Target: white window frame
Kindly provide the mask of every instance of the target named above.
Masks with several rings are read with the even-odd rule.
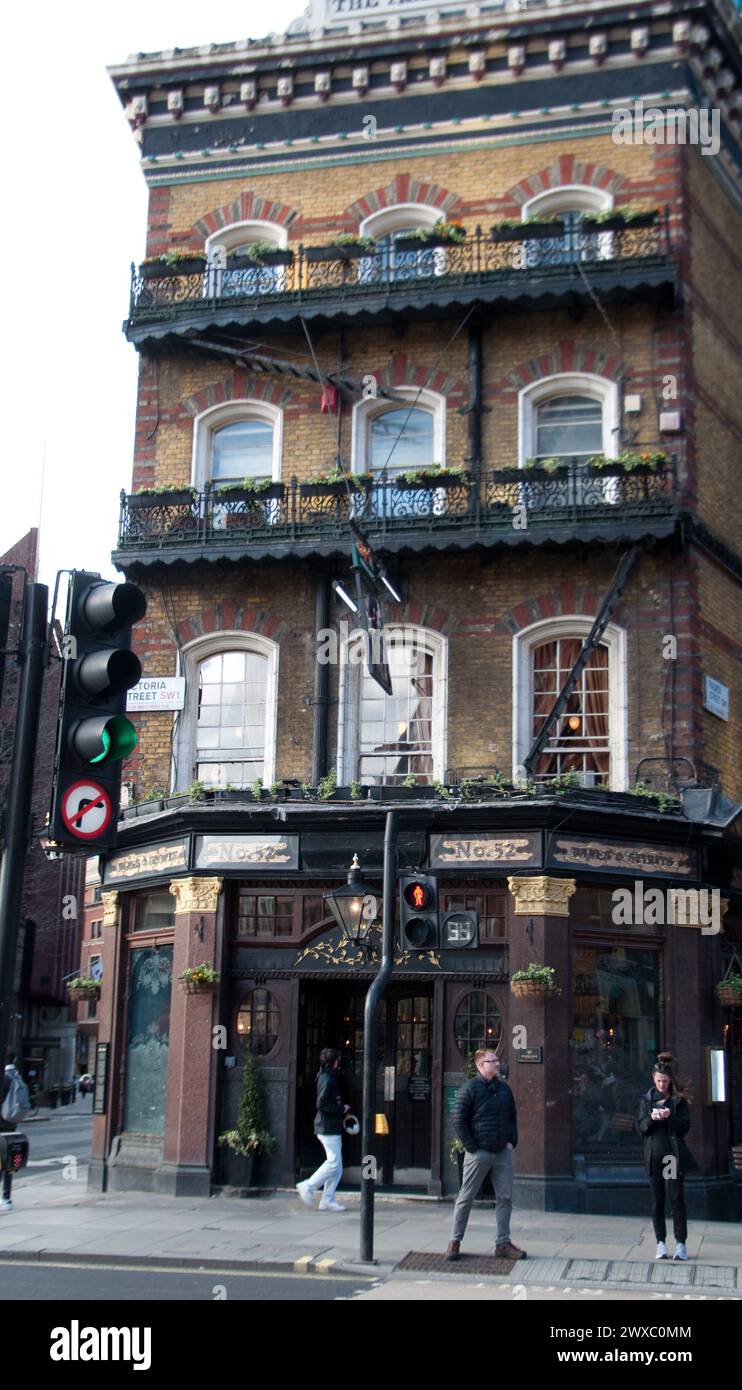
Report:
[[[279,665],[279,645],[270,639],[241,631],[225,630],[186,643],[181,650],[175,675],[184,675],[186,680],[184,709],[175,715],[175,730],[173,744],[174,755],[171,770],[171,782],[173,793],[186,791],[195,777],[196,751],[196,728],[198,712],[198,667],[203,660],[230,651],[253,652],[268,658],[266,682],[266,716],[263,783],[268,786],[275,778],[278,673]],[[231,761],[240,761],[239,750],[235,750],[236,756]]]
[[[523,468],[527,459],[536,455],[536,409],[538,405],[553,397],[576,394],[599,400],[603,407],[603,437],[602,452],[609,458],[617,457],[620,423],[618,383],[595,374],[570,372],[555,374],[538,380],[521,389],[518,396],[518,467]]]
[[[523,762],[533,742],[533,650],[544,643],[561,638],[580,638],[584,641],[593,626],[594,619],[580,614],[537,621],[517,633],[513,639],[513,779],[523,778]],[[600,641],[609,649],[609,745],[610,767],[609,788],[615,791],[625,790],[628,785],[628,716],[627,649],[626,630],[615,624],[609,624]]]
[[[192,482],[197,491],[204,491],[207,482],[211,480],[211,468],[213,437],[216,432],[225,426],[245,420],[257,419],[269,422],[273,428],[272,481],[279,481],[281,474],[283,423],[283,411],[278,407],[266,401],[244,398],[210,407],[195,417],[193,431],[192,462]]]
[[[287,250],[288,239],[286,229],[278,224],[260,219],[250,219],[245,221],[228,225],[207,237],[205,244],[207,263],[207,273],[205,279],[205,293],[207,297],[220,295],[222,288],[222,273],[227,267],[227,253],[234,248],[263,240],[273,242],[277,250]],[[280,291],[283,285],[285,267],[276,267],[276,290]]]
[[[418,227],[432,228],[436,222],[445,217],[441,209],[430,205],[409,202],[397,204],[372,213],[361,222],[359,234],[376,239],[398,232]],[[445,247],[432,248],[434,259],[434,275],[442,275],[445,271]],[[359,279],[363,279],[363,271],[359,268]],[[360,260],[359,267],[363,267],[364,262]]]
[[[377,397],[357,401],[353,407],[352,417],[351,470],[354,474],[362,474],[370,471],[369,447],[370,441],[370,423],[376,416],[403,407],[400,401]],[[411,386],[394,386],[395,395],[409,400],[411,406],[425,410],[432,414],[434,422],[433,437],[433,458],[430,463],[438,462],[445,468],[446,420],[446,398],[439,393]],[[395,468],[393,453],[389,467]]]
[[[571,184],[541,192],[522,204],[521,213],[523,221],[532,216],[563,211],[599,212],[612,209],[614,205],[612,194],[606,190],[587,185]],[[597,231],[599,259],[610,259],[613,254],[613,236],[611,232],[603,232]]]
[[[358,649],[365,639],[362,629],[356,628],[340,642],[338,729],[336,774],[339,786],[358,779],[360,748],[361,675],[365,667],[365,658],[358,660]],[[401,635],[407,644],[416,646],[433,657],[432,736],[433,781],[442,781],[445,774],[447,751],[448,677],[448,639],[440,633],[412,624],[397,624],[384,627],[385,644],[389,645],[394,637]]]

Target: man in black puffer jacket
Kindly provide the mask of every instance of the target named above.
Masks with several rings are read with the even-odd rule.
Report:
[[[490,1172],[496,1199],[497,1233],[495,1255],[512,1260],[526,1258],[526,1252],[513,1245],[510,1239],[510,1222],[512,1203],[513,1169],[512,1153],[517,1145],[517,1120],[515,1102],[510,1088],[499,1079],[500,1063],[496,1053],[489,1049],[481,1049],[473,1055],[478,1074],[458,1092],[453,1121],[456,1135],[465,1148],[461,1189],[454,1210],[452,1233],[446,1257],[452,1261],[460,1258],[460,1248],[473,1202]]]

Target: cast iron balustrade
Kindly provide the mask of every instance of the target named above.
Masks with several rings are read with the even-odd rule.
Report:
[[[155,495],[122,494],[117,559],[152,563],[158,558],[191,560],[201,558],[348,553],[352,537],[348,522],[354,517],[372,541],[389,549],[461,548],[473,545],[540,543],[546,541],[631,539],[672,534],[677,518],[674,461],[653,468],[645,467],[627,472],[618,464],[600,469],[569,461],[552,475],[541,469],[512,469],[484,474],[479,484],[443,477],[440,482],[411,485],[394,476],[359,484],[300,485],[294,477],[286,487],[273,485],[268,494],[207,489],[174,501]]]
[[[541,290],[549,295],[587,292],[585,279],[607,291],[626,285],[635,293],[673,281],[667,209],[650,225],[604,230],[601,226],[565,227],[563,234],[546,237],[533,226],[514,229],[502,240],[479,227],[460,242],[420,242],[419,249],[391,254],[387,243],[365,254],[357,248],[306,248],[301,244],[289,264],[258,266],[236,270],[208,266],[203,272],[176,274],[132,266],[128,336],[138,340],[145,326],[215,321],[289,319],[297,311],[362,313],[364,308],[378,312],[380,302],[394,310],[414,300],[421,309],[427,304],[445,306],[455,293],[455,302],[517,300],[521,293],[530,298]]]

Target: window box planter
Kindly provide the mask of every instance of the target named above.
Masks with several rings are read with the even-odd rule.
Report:
[[[515,227],[495,226],[491,227],[491,238],[493,242],[516,241],[526,241],[557,238],[564,235],[565,225],[559,218],[548,222],[524,222]]]
[[[657,211],[651,211],[626,219],[618,210],[615,215],[607,219],[599,221],[584,213],[580,221],[580,227],[591,232],[616,231],[647,228],[655,225],[657,218]]]
[[[195,499],[195,493],[188,488],[159,492],[143,491],[129,495],[127,503],[128,509],[151,509],[157,507],[182,506],[191,506]]]
[[[294,257],[293,251],[277,248],[273,251],[265,251],[260,254],[259,259],[254,259],[246,254],[238,254],[227,257],[226,271],[237,270],[259,270],[263,267],[292,264]]]
[[[471,480],[470,475],[453,476],[444,472],[439,475],[432,474],[417,481],[410,481],[398,476],[388,478],[388,484],[398,491],[411,491],[430,490],[463,487],[469,487]]]
[[[310,247],[305,249],[304,258],[309,263],[315,263],[341,261],[349,261],[371,257],[375,254],[374,250],[351,245],[343,246]]]
[[[299,488],[299,496],[305,498],[311,498],[334,497],[338,498],[347,496],[349,491],[351,496],[356,490],[351,482],[347,485],[341,481],[324,483],[300,483]]]
[[[368,792],[368,799],[375,801],[393,801],[406,802],[430,800],[435,799],[436,794],[432,785],[419,785],[412,787],[405,787],[401,785],[385,784],[379,785],[369,785]]]
[[[716,991],[719,1001],[723,1008],[731,1008],[738,1007],[742,1009],[742,977],[736,977],[740,982],[738,985],[733,982],[734,977],[723,980],[717,984]]]
[[[394,249],[403,252],[416,252],[442,248],[449,248],[459,246],[463,244],[461,240],[457,240],[443,236],[432,236],[428,238],[422,238],[405,236],[394,239]]]
[[[266,501],[283,499],[285,488],[284,483],[276,482],[267,488],[257,489],[238,486],[214,490],[211,495],[213,504],[233,502],[241,502],[258,503]]]
[[[171,263],[164,261],[157,263],[141,264],[140,273],[144,279],[158,279],[171,278],[179,276],[190,276],[203,273],[206,268],[206,257],[191,257]]]
[[[99,986],[68,986],[68,993],[70,1002],[78,1003],[83,1002],[91,1002],[99,1000],[101,995],[101,987]]]

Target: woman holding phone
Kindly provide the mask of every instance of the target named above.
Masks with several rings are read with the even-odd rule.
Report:
[[[665,1214],[666,1192],[670,1197],[676,1248],[672,1259],[687,1260],[687,1220],[684,1192],[684,1175],[697,1167],[683,1139],[690,1127],[689,1096],[674,1074],[674,1059],[671,1053],[663,1052],[658,1054],[653,1070],[653,1084],[641,1099],[637,1127],[644,1140],[645,1166],[650,1178],[653,1205],[652,1214],[657,1245],[656,1260],[668,1258]]]

